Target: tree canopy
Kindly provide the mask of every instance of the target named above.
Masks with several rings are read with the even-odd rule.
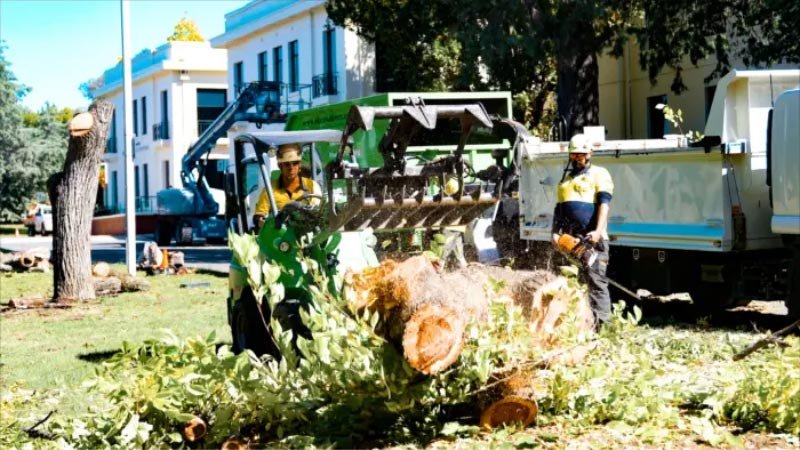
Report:
[[[4,47],[0,44],[0,221],[17,221],[38,192],[46,192],[46,179],[61,168],[65,157],[67,144],[66,123],[72,115],[72,111],[67,108],[60,109],[52,105],[47,104],[37,113],[26,112],[18,102],[30,89],[18,83],[10,68],[10,64],[5,58],[2,52]],[[26,117],[28,128],[22,117]]]
[[[196,22],[183,16],[176,24],[173,31],[173,34],[167,38],[167,42],[186,41],[190,41],[201,42],[205,41],[199,30]]]
[[[800,62],[800,4],[791,0],[711,0],[704,2],[688,0],[559,0],[497,0],[490,2],[479,0],[329,0],[326,8],[330,17],[337,25],[349,27],[376,46],[380,90],[437,90],[443,83],[449,89],[509,89],[516,95],[518,114],[530,117],[530,125],[537,126],[544,115],[548,95],[556,94],[558,114],[564,119],[568,133],[599,121],[598,58],[603,52],[619,57],[631,38],[638,40],[642,69],[647,71],[652,83],[664,68],[674,69],[673,91],[679,93],[685,89],[681,75],[686,60],[695,65],[705,57],[714,57],[718,63],[712,77],[719,76],[731,67],[733,57],[751,66],[764,66],[779,62]],[[447,42],[448,58],[436,58],[436,48],[442,42]]]

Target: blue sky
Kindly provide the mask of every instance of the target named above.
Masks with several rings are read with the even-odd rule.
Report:
[[[116,64],[117,58],[121,56],[120,0],[0,0],[0,36],[6,47],[4,53],[18,81],[33,89],[23,100],[23,104],[36,111],[47,101],[61,107],[87,107],[88,102],[77,88],[83,81],[100,76],[104,70]],[[131,0],[131,35],[133,51],[131,57],[144,48],[153,49],[164,43],[178,21],[184,16],[195,21],[204,37],[209,39],[224,32],[224,15],[247,4],[248,0]]]

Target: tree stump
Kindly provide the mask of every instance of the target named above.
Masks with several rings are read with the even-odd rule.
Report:
[[[95,295],[91,269],[91,245],[90,240],[91,224],[96,198],[101,157],[105,150],[108,131],[114,107],[110,102],[100,101],[91,105],[88,112],[76,115],[68,125],[70,135],[68,149],[63,171],[52,176],[48,181],[48,189],[53,207],[53,236],[54,302],[93,299]]]

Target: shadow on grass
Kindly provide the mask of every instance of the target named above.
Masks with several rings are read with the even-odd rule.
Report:
[[[77,355],[77,358],[84,361],[95,363],[100,363],[105,361],[120,352],[118,348],[117,350],[113,350],[93,352],[81,354]]]
[[[676,300],[662,301],[654,299],[645,299],[640,302],[626,298],[626,310],[631,311],[634,304],[642,310],[642,318],[641,323],[656,327],[671,326],[681,328],[689,328],[696,329],[701,322],[707,330],[726,330],[762,333],[768,330],[774,331],[782,328],[794,321],[789,316],[760,311],[735,309],[711,312],[705,311],[697,307],[689,301]]]

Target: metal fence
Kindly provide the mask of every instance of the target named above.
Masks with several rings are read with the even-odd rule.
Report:
[[[158,140],[165,140],[170,139],[169,129],[169,125],[168,121],[162,121],[161,123],[157,123],[153,125],[153,139]]]

